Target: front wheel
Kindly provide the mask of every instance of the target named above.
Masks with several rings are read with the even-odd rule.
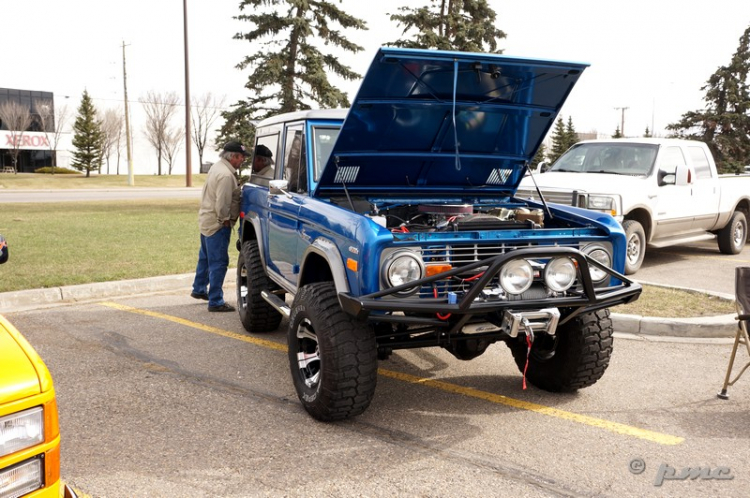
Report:
[[[245,241],[241,247],[237,265],[236,287],[238,311],[241,323],[248,332],[257,333],[274,331],[278,328],[283,315],[261,297],[261,291],[265,290],[270,291],[278,289],[270,280],[264,270],[257,241]]]
[[[727,225],[719,231],[717,239],[720,252],[724,254],[739,254],[744,247],[747,237],[747,219],[745,215],[742,211],[735,211]]]
[[[377,345],[373,328],[351,316],[341,309],[334,285],[328,282],[305,285],[296,295],[291,313],[288,334],[288,353],[292,379],[299,398],[306,411],[314,418],[323,421],[340,420],[363,413],[373,398],[377,377]]]
[[[613,349],[613,328],[609,310],[603,309],[595,312],[584,314],[559,327],[555,336],[543,335],[537,337],[532,346],[528,359],[527,380],[538,388],[553,392],[571,392],[593,385],[602,377],[608,366]],[[506,343],[511,350],[514,359],[520,371],[523,372],[527,362],[527,344],[519,334],[518,340]]]
[[[634,220],[625,220],[622,225],[626,235],[627,244],[626,248],[625,275],[635,274],[641,266],[645,257],[646,245],[646,240],[645,231],[640,223]]]

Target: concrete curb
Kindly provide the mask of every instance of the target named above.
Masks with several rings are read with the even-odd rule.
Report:
[[[187,274],[108,282],[0,293],[0,312],[7,313],[96,301],[111,298],[184,290],[186,294],[190,291],[194,274]],[[616,332],[640,336],[652,336],[690,338],[724,338],[733,337],[736,331],[737,323],[733,314],[708,317],[686,318],[661,318],[612,313],[613,326]],[[703,293],[727,299],[734,300],[734,296],[707,291],[640,282],[644,284]],[[224,285],[233,287],[235,283],[235,269],[229,268]]]

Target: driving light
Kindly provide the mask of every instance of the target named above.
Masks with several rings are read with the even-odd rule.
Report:
[[[423,278],[424,274],[424,266],[420,258],[414,253],[410,251],[401,251],[395,253],[386,261],[384,274],[385,280],[389,286],[394,287],[400,286]]]
[[[44,433],[43,410],[40,406],[31,409],[5,416],[0,418],[0,457],[4,456],[41,443],[44,441]]]
[[[611,269],[612,261],[610,254],[604,249],[600,247],[596,247],[591,250],[586,252],[588,257],[596,261],[606,267]],[[605,271],[592,265],[589,265],[589,272],[594,283],[598,283],[606,279],[608,275]]]
[[[0,496],[5,497],[19,497],[43,487],[43,476],[42,461],[38,457],[0,471]]]
[[[544,275],[545,282],[549,289],[555,292],[563,292],[570,288],[573,284],[577,275],[576,266],[570,258],[566,257],[560,257],[552,259],[548,262],[545,268]]]
[[[529,289],[533,281],[533,270],[530,264],[525,259],[515,259],[504,265],[500,273],[500,284],[505,291],[509,294],[517,295],[522,293]]]

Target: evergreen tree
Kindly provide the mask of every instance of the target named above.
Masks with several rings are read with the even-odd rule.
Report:
[[[347,39],[341,31],[335,28],[334,23],[344,29],[367,30],[365,22],[346,13],[329,0],[241,0],[240,10],[253,12],[239,15],[235,19],[249,22],[253,28],[249,32],[236,34],[234,38],[252,43],[263,40],[263,49],[252,55],[246,57],[236,66],[240,69],[252,69],[245,87],[250,91],[251,97],[236,104],[236,110],[223,114],[227,120],[245,116],[260,119],[276,113],[310,109],[313,101],[323,108],[349,107],[349,101],[346,94],[329,82],[329,75],[335,75],[350,81],[362,77],[340,62],[335,53],[323,53],[318,47],[333,46],[355,54],[364,48]],[[230,127],[240,126],[230,123]]]
[[[251,110],[239,103],[235,107],[235,108],[222,114],[225,119],[224,123],[217,132],[215,140],[216,151],[221,150],[226,142],[231,141],[238,141],[250,149],[255,140],[255,128],[250,117]],[[250,166],[244,162],[239,171],[240,175],[244,166]]]
[[[497,49],[497,41],[505,38],[507,34],[495,27],[496,13],[488,4],[487,0],[429,0],[430,4],[420,7],[399,7],[400,14],[390,14],[390,19],[404,27],[402,35],[406,35],[410,30],[416,30],[410,38],[398,40],[387,44],[398,47],[464,51],[473,52],[490,52],[503,53]]]
[[[568,148],[568,138],[565,125],[561,115],[555,123],[552,139],[552,147],[550,151],[547,155],[550,163],[554,163]]]
[[[529,165],[530,168],[535,169],[541,162],[546,161],[546,146],[542,143],[538,149],[536,153],[532,159]]]
[[[673,136],[704,141],[712,151],[720,172],[741,172],[744,165],[750,164],[750,82],[747,78],[750,74],[750,27],[740,36],[738,49],[727,66],[720,66],[701,89],[705,92],[704,100],[707,104],[705,109],[684,113],[680,121],[668,125],[667,129],[673,131]]]
[[[644,138],[651,138],[652,136],[652,134],[648,126],[647,126],[644,133]]]
[[[577,132],[575,130],[571,116],[569,116],[566,126],[565,133],[565,137],[566,141],[565,146],[565,150],[569,149],[579,141]]]
[[[612,136],[613,139],[616,139],[623,138],[619,125],[617,125],[615,132]]]
[[[73,129],[74,133],[72,144],[75,148],[71,165],[76,169],[80,171],[86,171],[86,177],[90,177],[90,171],[100,169],[102,158],[103,133],[101,129],[101,124],[97,117],[97,112],[86,90],[84,90],[81,102]]]

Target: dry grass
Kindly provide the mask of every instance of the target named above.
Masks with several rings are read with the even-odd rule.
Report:
[[[98,175],[94,174],[87,179],[84,174],[59,174],[53,175],[45,174],[23,173],[16,174],[2,173],[0,177],[0,190],[18,190],[29,189],[33,190],[46,189],[81,189],[128,188],[128,177],[127,173],[119,175]],[[186,175],[134,175],[134,187],[154,187],[169,188],[186,187]],[[192,187],[202,187],[205,181],[206,174],[192,174]]]
[[[720,298],[704,293],[681,290],[645,285],[639,299],[633,303],[612,308],[612,312],[617,313],[656,317],[684,318],[691,317],[712,316],[735,313],[734,301]]]

